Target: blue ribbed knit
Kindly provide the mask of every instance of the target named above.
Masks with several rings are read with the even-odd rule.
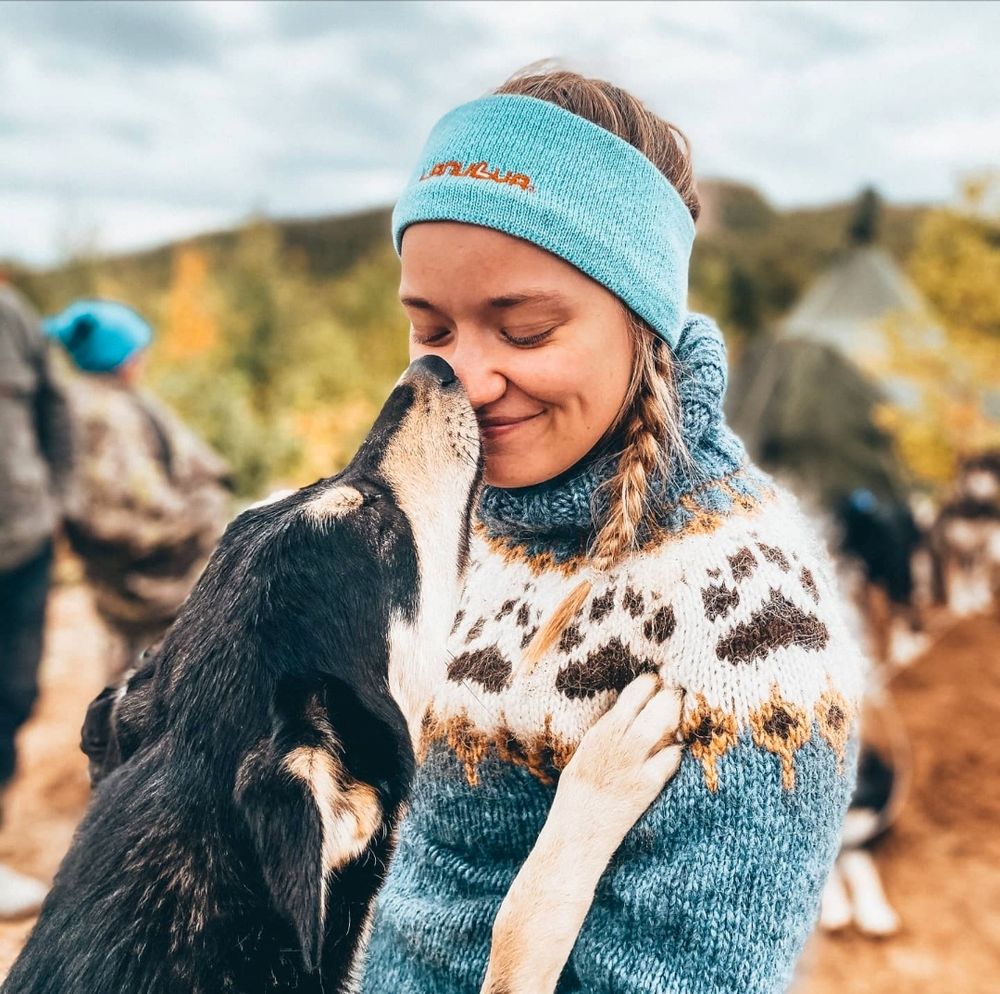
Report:
[[[675,189],[654,164],[634,146],[596,124],[549,101],[517,94],[492,94],[453,108],[435,124],[392,214],[392,237],[399,254],[406,226],[423,221],[446,220],[483,225],[527,240],[566,260],[613,292],[673,347],[678,341],[687,298],[689,260],[695,232],[691,213]]]
[[[836,852],[840,827],[852,787],[857,744],[851,726],[861,661],[837,616],[836,595],[821,552],[797,531],[794,509],[769,477],[755,469],[724,422],[725,350],[713,321],[689,314],[677,348],[685,434],[695,469],[655,483],[662,536],[615,580],[618,589],[662,574],[662,584],[643,587],[647,607],[670,602],[677,613],[676,631],[660,650],[664,676],[685,674],[687,747],[679,772],[626,838],[604,875],[558,988],[559,994],[773,994],[785,990],[817,911],[820,891]],[[489,732],[497,707],[505,728],[518,704],[516,677],[508,689],[471,686],[467,716],[427,741],[387,882],[378,900],[362,980],[363,994],[475,994],[483,981],[496,911],[548,814],[561,761],[547,730],[538,770],[525,760],[532,750]],[[456,628],[453,656],[475,637],[509,647],[514,600],[551,576],[545,563],[560,562],[584,546],[591,531],[590,495],[615,465],[599,452],[554,481],[517,491],[487,489],[480,508],[480,524],[490,538],[471,572],[494,570],[482,584],[487,600],[466,605],[467,617]],[[775,652],[748,634],[738,646],[744,659],[726,659],[718,642],[721,621],[706,621],[701,602],[716,582],[742,591],[741,612],[781,590],[807,625],[829,627],[823,647],[805,637]],[[621,638],[650,647],[648,614],[633,621],[627,611],[599,622],[585,610],[579,623],[587,639]],[[465,690],[449,678],[434,706],[439,712]],[[741,583],[752,545],[755,575]],[[538,714],[533,688],[522,713]],[[510,589],[492,588],[509,567]],[[708,706],[701,691],[729,704]],[[574,666],[572,650],[558,667]]]

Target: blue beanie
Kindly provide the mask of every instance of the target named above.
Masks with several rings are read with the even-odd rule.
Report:
[[[148,346],[152,338],[152,328],[137,312],[118,302],[107,300],[78,300],[57,315],[43,320],[43,326],[48,335],[59,340],[65,347],[76,365],[86,372],[110,372],[118,368],[136,353]]]
[[[481,225],[519,237],[558,255],[610,290],[655,330],[672,348],[677,345],[686,311],[689,260],[695,232],[692,216],[677,191],[653,163],[634,146],[600,126],[549,101],[517,94],[494,94],[460,105],[443,116],[435,125],[392,215],[392,233],[396,254],[400,254],[405,227],[421,221],[450,220]]]

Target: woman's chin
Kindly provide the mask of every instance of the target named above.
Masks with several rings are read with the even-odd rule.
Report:
[[[484,482],[490,486],[503,489],[513,489],[531,486],[543,482],[551,476],[535,473],[525,473],[523,466],[519,469],[510,466],[510,469],[500,468],[495,471],[491,471],[488,464],[484,476]]]
[[[487,445],[485,455],[485,463],[484,482],[490,486],[505,489],[514,489],[532,486],[545,482],[559,475],[567,466],[565,459],[540,460],[538,451],[519,452],[491,452]]]
[[[516,489],[535,485],[551,478],[555,473],[549,471],[545,462],[538,460],[538,452],[492,451],[488,444],[485,448],[485,461],[484,482],[490,486],[505,489]]]

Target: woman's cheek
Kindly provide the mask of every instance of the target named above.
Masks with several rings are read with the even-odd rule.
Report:
[[[566,350],[557,351],[553,348],[548,355],[542,355],[543,349],[538,349],[533,356],[529,352],[517,364],[516,370],[511,377],[523,392],[544,403],[557,405],[585,381],[585,376],[581,376],[576,356]]]

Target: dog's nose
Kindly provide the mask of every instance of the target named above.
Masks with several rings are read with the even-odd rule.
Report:
[[[428,355],[415,360],[411,365],[411,369],[414,373],[419,369],[432,376],[442,386],[446,386],[455,382],[456,378],[454,371],[448,362],[438,356]]]

